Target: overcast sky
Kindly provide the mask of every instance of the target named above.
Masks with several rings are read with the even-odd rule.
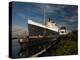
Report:
[[[12,5],[12,27],[13,27],[17,28],[15,27],[19,28],[17,27],[22,28],[20,27],[25,28],[27,27],[27,18],[31,19],[40,23],[43,23],[44,13],[43,12],[45,8],[45,19],[47,22],[48,18],[52,18],[54,22],[56,22],[58,26],[66,26],[69,31],[76,30],[77,30],[78,18],[78,7],[75,5],[66,5],[52,4],[47,4],[33,3],[29,3],[17,2],[13,2]]]

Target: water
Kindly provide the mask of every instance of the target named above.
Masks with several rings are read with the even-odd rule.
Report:
[[[12,57],[16,58],[20,56],[18,54],[21,47],[19,43],[18,44],[18,40],[12,40]]]
[[[54,42],[52,42],[49,40],[47,44],[44,39],[44,41],[36,41],[36,44],[35,41],[28,44],[30,44],[27,48],[26,44],[28,43],[24,44],[24,46],[21,46],[18,41],[19,40],[12,40],[12,57],[15,58],[22,58],[29,57],[42,50],[42,49],[47,47],[48,46]],[[42,56],[49,56],[51,54],[49,53],[51,49],[50,50],[49,49],[47,53],[47,51],[43,54],[39,55]]]

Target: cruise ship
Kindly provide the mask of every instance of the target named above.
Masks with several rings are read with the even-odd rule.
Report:
[[[39,23],[29,19],[28,22],[28,28],[29,36],[53,36],[62,35],[66,35],[67,34],[66,31],[66,27],[62,26],[63,27],[58,27],[55,22],[51,21],[53,20],[49,18],[47,22],[44,24]]]
[[[60,36],[58,35],[66,35],[67,34],[66,31],[67,33],[66,27],[62,26],[63,27],[58,27],[56,23],[54,22],[53,21],[53,20],[49,18],[48,21],[45,22],[45,24],[42,24],[32,20],[28,19],[28,31],[27,40],[25,39],[20,39],[19,42],[21,43],[25,42],[29,42],[30,47],[31,46],[38,45],[42,45],[47,44],[47,45],[51,44],[56,40],[58,40],[56,39]],[[24,36],[25,38],[27,37],[25,36]],[[37,43],[34,43],[35,42]]]
[[[29,19],[28,22],[28,28],[29,36],[39,36],[42,37],[40,36],[48,37],[52,37],[53,39],[58,37],[59,35],[59,27],[55,24],[57,23],[53,22],[49,17],[49,20],[44,24],[39,23]]]

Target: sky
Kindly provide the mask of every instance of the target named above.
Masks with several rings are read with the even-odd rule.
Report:
[[[31,3],[27,2],[29,3],[25,2],[13,2],[12,5],[12,29],[15,30],[13,31],[22,29],[26,30],[27,28],[27,20],[30,19],[34,20],[35,21],[43,24],[44,16],[44,12],[45,14],[45,19],[47,22],[48,18],[52,18],[55,23],[56,21],[56,23],[59,27],[64,26],[66,27],[68,31],[77,30],[78,29],[77,24],[78,26],[78,6],[76,5],[68,5],[54,4],[47,4],[35,3]]]

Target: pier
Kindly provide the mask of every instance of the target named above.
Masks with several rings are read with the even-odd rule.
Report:
[[[26,57],[28,55],[26,51],[28,51],[27,49],[29,49],[28,47],[33,47],[33,46],[36,46],[36,48],[33,49],[36,49],[37,51],[33,53],[31,53],[31,55],[29,55],[29,57],[36,57],[46,52],[53,45],[54,45],[56,41],[56,39],[53,39],[54,37],[53,36],[28,36],[26,37],[25,35],[24,37],[16,37],[15,39],[18,39],[18,42],[20,45],[21,46],[21,52],[20,52],[20,56],[24,57],[25,56]],[[14,39],[14,38],[13,38]],[[23,51],[23,52],[22,52]]]

